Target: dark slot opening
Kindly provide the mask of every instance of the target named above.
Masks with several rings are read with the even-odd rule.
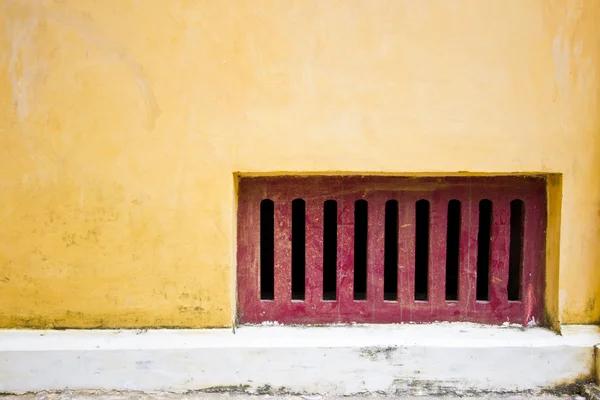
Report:
[[[334,200],[327,200],[324,204],[324,221],[323,244],[323,300],[336,300],[337,260],[337,202]]]
[[[398,297],[398,291],[397,287],[398,277],[398,202],[395,200],[388,200],[385,206],[385,223],[384,246],[384,300],[396,301]]]
[[[292,201],[292,243],[291,254],[292,258],[291,271],[292,300],[305,300],[305,244],[306,240],[305,229],[305,218],[306,204],[303,199],[296,199]]]
[[[459,268],[460,246],[461,214],[461,202],[458,200],[451,200],[448,205],[447,226],[446,267],[446,300],[450,301],[454,301],[458,300]]]
[[[354,246],[354,300],[366,300],[367,296],[367,251],[368,229],[368,205],[366,200],[357,200],[355,203],[355,211],[354,215],[355,219]]]
[[[521,300],[521,285],[522,265],[524,226],[524,204],[522,200],[517,199],[512,201],[510,205],[511,212],[510,215],[510,245],[509,268],[508,293],[508,300],[515,301]]]
[[[261,300],[274,300],[274,201],[267,199],[261,201],[260,208],[260,296]]]
[[[428,298],[428,269],[429,253],[430,205],[428,200],[420,200],[416,202],[416,225],[415,232],[416,236],[415,253],[415,300],[426,301]]]
[[[485,301],[489,301],[489,275],[491,238],[492,214],[492,201],[485,199],[479,202],[479,220],[478,243],[477,270],[477,276],[476,299]]]

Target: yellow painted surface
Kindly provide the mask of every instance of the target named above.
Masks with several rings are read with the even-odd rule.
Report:
[[[546,276],[545,299],[546,323],[552,327],[555,331],[560,332],[560,312],[559,308],[560,300],[559,296],[560,292],[560,241],[562,201],[562,176],[558,174],[551,174],[547,176],[547,219],[546,242]]]
[[[550,210],[561,215],[549,233],[554,244],[548,288],[556,300],[549,311],[568,324],[600,321],[600,20],[600,2],[596,0],[350,0],[191,1],[179,0],[0,0],[0,327],[68,326],[73,327],[230,326],[234,301],[235,197],[234,172],[360,171],[385,173],[533,171],[562,174],[562,203],[551,203]]]

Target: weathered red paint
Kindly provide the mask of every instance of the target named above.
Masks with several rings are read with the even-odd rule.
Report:
[[[291,324],[430,322],[437,321],[466,321],[493,324],[508,322],[525,324],[534,318],[539,322],[543,315],[546,208],[546,183],[544,178],[519,176],[419,178],[411,177],[292,177],[250,177],[241,179],[239,185],[237,277],[238,281],[238,322],[243,323],[257,323],[269,321]],[[306,200],[306,292],[304,301],[291,301],[291,203],[296,197]],[[275,202],[275,298],[271,301],[260,301],[260,201],[268,198]],[[415,253],[415,202],[423,198],[430,202],[429,288],[427,301],[414,301]],[[323,301],[323,205],[326,200],[336,200],[338,204],[337,273],[337,300]],[[510,234],[510,201],[520,198],[525,204],[521,301],[507,301]],[[398,301],[383,301],[385,203],[388,199],[399,202],[398,231]],[[368,233],[367,300],[355,301],[353,296],[354,232],[354,202],[360,198],[368,201]],[[445,301],[446,230],[448,202],[454,199],[461,201],[460,261],[458,301]],[[479,203],[483,198],[493,201],[489,301],[476,301],[476,291]]]

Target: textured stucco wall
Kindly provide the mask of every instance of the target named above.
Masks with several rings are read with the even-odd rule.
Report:
[[[600,109],[597,101],[600,88],[600,3],[596,0],[423,0],[283,1],[1,0],[0,15],[0,327],[69,326],[73,327],[220,326],[231,324],[233,297],[235,192],[232,174],[237,171],[261,171],[492,172],[528,171],[562,173],[562,206],[557,307],[563,323],[600,321],[600,145]]]

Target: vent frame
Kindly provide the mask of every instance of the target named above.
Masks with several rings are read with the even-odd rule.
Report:
[[[513,323],[525,324],[534,319],[539,322],[542,318],[544,309],[545,235],[547,220],[546,178],[542,176],[460,176],[438,177],[352,176],[262,176],[239,178],[238,194],[237,259],[237,319],[239,323],[257,323],[274,321],[285,324],[381,323],[458,321],[492,324]],[[275,300],[260,300],[260,203],[264,198],[275,202]],[[306,203],[306,277],[304,302],[291,299],[291,201],[302,198]],[[429,200],[430,206],[428,301],[419,301],[414,298],[415,234],[415,203],[422,199]],[[383,285],[385,215],[385,203],[389,200],[398,200],[398,301],[384,300]],[[337,200],[337,300],[323,300],[323,253],[323,205],[326,200]],[[353,300],[354,201],[362,199],[368,201],[367,284],[367,300]],[[482,198],[491,200],[493,217],[490,247],[489,301],[476,301],[477,237],[479,202]],[[510,201],[521,199],[525,206],[521,277],[521,301],[509,301],[507,292],[510,244]],[[461,203],[458,300],[445,300],[447,219],[448,203],[458,199]],[[412,235],[404,232],[412,229]]]

